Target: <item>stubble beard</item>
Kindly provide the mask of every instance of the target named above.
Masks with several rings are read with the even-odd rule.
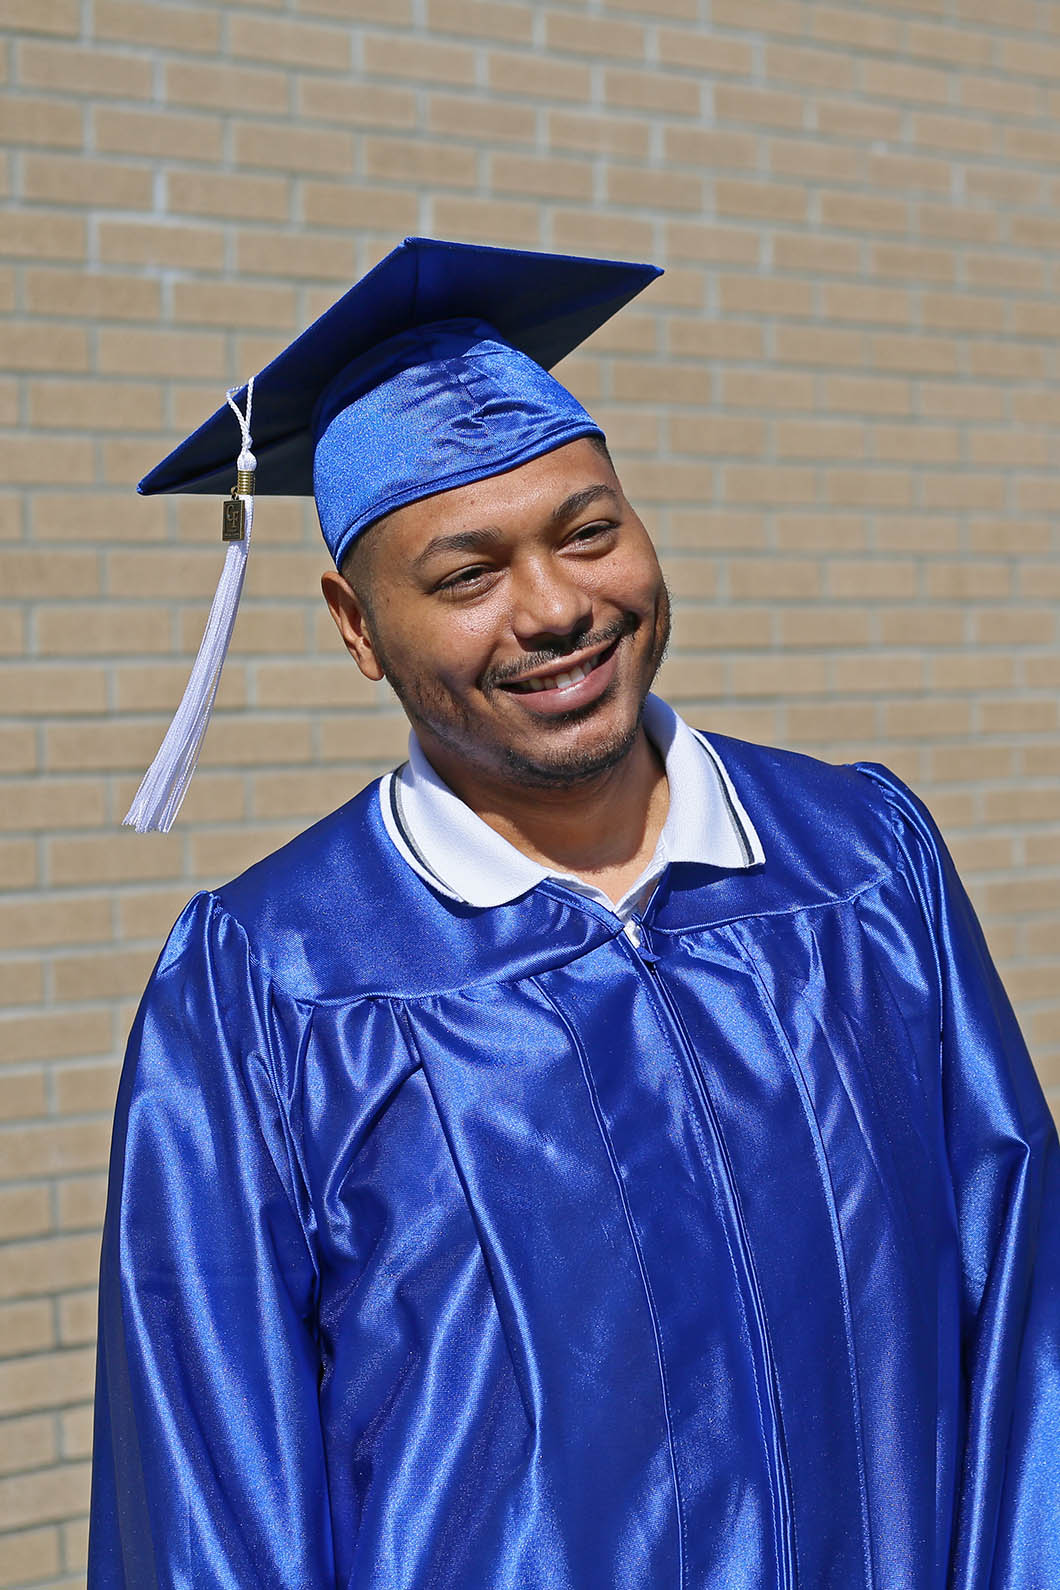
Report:
[[[666,583],[661,583],[656,611],[653,617],[654,638],[645,671],[646,676],[633,721],[591,751],[575,746],[548,754],[546,747],[532,753],[502,742],[489,742],[494,754],[485,759],[475,753],[485,746],[477,721],[463,699],[440,686],[433,675],[411,671],[402,678],[375,644],[380,664],[414,729],[422,728],[470,767],[481,766],[504,781],[539,790],[557,790],[589,782],[620,764],[632,751],[640,731],[645,699],[665,656],[671,635],[671,605]],[[572,725],[590,719],[608,697],[607,691],[599,700],[542,722],[544,730]],[[614,634],[603,632],[603,645],[635,633],[646,620],[631,615]],[[529,667],[523,663],[520,673],[560,659],[566,652],[558,650],[537,654]],[[501,687],[502,669],[482,686],[487,697]],[[602,643],[597,637],[579,637],[567,652]]]

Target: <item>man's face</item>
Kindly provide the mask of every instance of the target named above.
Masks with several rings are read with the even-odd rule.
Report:
[[[325,579],[325,592],[349,648],[368,677],[387,675],[430,758],[446,769],[544,789],[591,778],[621,760],[636,740],[644,698],[660,664],[669,634],[669,600],[654,548],[602,451],[584,438],[494,478],[444,492],[401,509],[371,530],[371,612],[341,619],[332,592],[337,576]]]

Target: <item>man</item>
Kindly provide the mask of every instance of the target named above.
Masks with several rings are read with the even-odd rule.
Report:
[[[1060,1189],[1056,1133],[970,907],[928,813],[884,768],[842,768],[693,731],[649,691],[666,644],[669,603],[654,552],[590,417],[497,329],[498,300],[482,326],[431,312],[330,378],[312,422],[320,519],[340,570],[322,581],[332,616],[362,673],[393,684],[411,722],[409,762],[233,883],[188,905],[163,953],[137,1017],[119,1099],[104,1257],[90,1585],[500,1590],[854,1590],[1040,1590],[1060,1584]],[[202,435],[177,478],[210,479]],[[409,244],[424,276],[442,245]]]

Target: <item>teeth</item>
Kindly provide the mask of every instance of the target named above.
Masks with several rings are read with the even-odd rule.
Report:
[[[546,679],[534,678],[522,682],[514,687],[517,691],[536,692],[566,688],[581,681],[593,671],[600,659],[596,659]]]

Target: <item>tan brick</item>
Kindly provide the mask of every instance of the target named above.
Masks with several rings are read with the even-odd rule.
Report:
[[[801,139],[775,139],[769,143],[769,166],[772,175],[795,177],[805,181],[836,182],[857,182],[861,167],[861,154],[855,149],[834,144]]]
[[[823,226],[833,226],[846,231],[871,232],[906,232],[909,225],[909,207],[903,199],[882,199],[876,194],[860,194],[844,191],[820,193],[820,216]]]
[[[290,182],[284,177],[253,176],[244,171],[237,176],[204,171],[171,171],[165,176],[169,209],[180,213],[257,220],[284,220],[290,212]],[[200,284],[176,283],[178,289]]]
[[[91,319],[156,320],[161,314],[161,296],[158,282],[137,276],[63,270],[59,268],[26,268],[24,284],[27,309],[35,313],[80,317]]]
[[[776,452],[779,457],[811,459],[862,459],[866,451],[866,429],[860,424],[816,420],[790,420],[779,422],[776,428]]]
[[[212,10],[152,3],[149,12],[136,0],[94,0],[93,25],[94,36],[134,44],[145,44],[156,50],[170,49],[192,52],[216,53],[220,45],[220,17]]]
[[[286,825],[256,826],[243,825],[235,831],[231,826],[212,832],[208,830],[192,834],[190,843],[192,876],[213,883],[223,880],[248,867],[284,843],[303,827],[305,823],[291,823]]]
[[[917,586],[917,573],[915,564],[910,561],[890,558],[866,559],[851,558],[831,561],[826,566],[825,573],[828,595],[845,599],[897,599],[914,596]]]
[[[291,21],[233,15],[230,19],[229,43],[233,55],[247,59],[275,62],[286,69],[300,65],[335,70],[350,66],[351,35],[348,29],[315,22]],[[371,71],[375,65],[366,62]]]
[[[603,253],[613,258],[628,257],[647,259],[651,251],[652,228],[649,223],[633,217],[605,216],[597,212],[561,209],[555,213],[553,224],[554,243],[558,248],[580,253]]]
[[[719,216],[750,217],[773,221],[796,222],[805,219],[808,206],[808,195],[804,187],[764,182],[749,182],[719,177],[715,182],[715,206]]]
[[[716,322],[682,319],[671,321],[667,329],[668,353],[689,357],[700,357],[713,359],[760,360],[764,354],[763,328],[760,324],[725,321]]]
[[[9,440],[0,439],[0,473],[9,483],[30,485],[63,483],[73,485],[88,484],[93,478],[95,469],[91,444],[87,441],[37,437],[17,437]]]
[[[237,106],[241,112],[253,111],[278,113],[285,108],[287,101],[287,81],[284,73],[266,68],[239,67],[222,62],[198,61],[194,63],[170,62],[165,63],[165,98],[172,104],[227,112]]]
[[[0,811],[0,829],[28,832],[51,829],[98,827],[104,822],[106,808],[105,789],[101,782],[80,779],[31,778],[19,780],[13,779],[5,781],[3,807]]]
[[[59,1228],[64,1231],[79,1230],[98,1230],[103,1221],[107,1189],[107,1177],[105,1173],[98,1173],[94,1175],[69,1177],[57,1183]]]
[[[847,101],[819,101],[816,107],[816,124],[819,132],[829,135],[866,142],[898,141],[902,134],[902,120],[899,112],[889,107],[869,105],[862,99]]]
[[[182,858],[174,846],[164,842],[166,836],[133,836],[123,833],[108,838],[86,837],[49,840],[47,845],[49,882],[58,886],[112,883],[179,876]]]
[[[752,371],[731,370],[724,372],[722,379],[722,401],[726,407],[762,409],[766,411],[811,410],[815,407],[814,378],[810,375],[781,371],[764,373]]]
[[[432,31],[482,38],[493,38],[512,43],[531,43],[533,38],[534,9],[530,6],[510,3],[499,3],[495,0],[428,0],[427,21]],[[557,41],[554,46],[550,33],[549,47],[564,48],[577,47]],[[383,11],[380,20],[393,20]],[[619,22],[615,27],[624,28]],[[554,19],[548,18],[550,26]]]
[[[870,626],[868,614],[864,611],[818,606],[805,608],[781,608],[777,614],[781,644],[785,647],[833,648],[838,647],[868,647],[870,643]]]
[[[900,37],[900,24],[894,19],[843,6],[818,5],[811,6],[811,29],[814,37],[829,43],[853,46],[859,49],[881,51],[892,55],[899,53]]]
[[[772,619],[767,609],[753,609],[742,606],[736,609],[718,608],[676,608],[674,616],[674,643],[680,649],[712,650],[726,654],[735,649],[768,647],[772,637]]]
[[[0,1528],[9,1529],[59,1520],[87,1509],[89,1497],[90,1476],[88,1463],[61,1466],[8,1477],[0,1481]]]
[[[756,559],[732,559],[729,566],[730,595],[736,600],[794,600],[816,598],[821,594],[820,570],[815,562],[803,559],[784,559],[770,556]]]
[[[50,1347],[53,1342],[52,1310],[50,1304],[44,1301],[21,1301],[0,1306],[0,1355],[6,1357],[32,1350]],[[26,1467],[30,1466],[27,1453]]]
[[[816,657],[772,655],[731,659],[727,668],[726,691],[733,696],[767,696],[772,698],[793,695],[814,695],[824,692],[827,684],[827,670],[824,660]]]
[[[362,58],[364,68],[369,74],[428,82],[471,84],[475,79],[475,52],[473,48],[429,39],[367,34],[362,37]],[[314,64],[335,66],[334,56],[329,62],[318,61]]]
[[[809,89],[849,91],[854,87],[854,63],[847,53],[786,45],[767,45],[765,53],[765,76],[770,79],[797,83]]]
[[[749,31],[803,37],[807,29],[807,8],[795,0],[712,0],[711,17],[715,26]]]
[[[190,226],[187,222],[161,223],[104,220],[99,223],[100,258],[107,264],[133,264],[219,271],[224,261],[224,234],[219,227]]]
[[[989,122],[975,118],[933,113],[923,113],[914,116],[912,137],[914,142],[926,147],[942,149],[952,153],[985,156],[994,150],[996,139],[995,131]]]
[[[656,46],[660,63],[712,75],[721,73],[742,76],[750,76],[753,60],[751,46],[745,42],[698,29],[659,27],[656,38]]]
[[[758,238],[755,231],[681,221],[666,222],[665,230],[667,255],[678,259],[731,264],[757,264],[760,252]]]
[[[946,72],[932,68],[885,60],[875,60],[870,58],[861,62],[861,87],[868,96],[912,102],[946,104],[949,100],[949,77]]]
[[[890,426],[877,426],[873,437],[875,457],[881,461],[919,463],[956,463],[961,455],[961,435],[956,429],[928,426],[921,423],[916,425]],[[915,534],[928,536],[930,540],[923,545],[934,544],[926,523],[918,520]],[[941,531],[936,527],[935,534],[952,535],[952,527],[944,526]]]
[[[357,275],[355,247],[349,239],[316,236],[306,233],[285,233],[274,231],[259,231],[243,228],[236,239],[236,261],[238,274],[274,276],[286,281],[308,278],[335,279],[347,284]]]
[[[93,1283],[98,1272],[99,1233],[77,1236],[54,1237],[6,1245],[5,1265],[0,1277],[0,1295],[5,1299],[46,1294]],[[5,1128],[0,1136],[5,1162],[10,1161],[13,1174],[39,1176],[80,1166],[66,1164],[69,1159],[79,1160],[94,1152],[92,1169],[105,1165],[110,1122],[89,1124],[53,1123]],[[0,1412],[21,1411],[76,1400],[83,1394],[80,1384],[55,1386],[54,1402],[31,1395],[13,1405],[0,1392]],[[23,1360],[23,1365],[30,1371],[31,1361]],[[0,1365],[0,1378],[6,1366]]]
[[[618,21],[611,18],[597,18],[552,11],[545,17],[545,46],[550,51],[587,55],[595,59],[614,57],[643,61],[646,51],[645,29],[638,24]],[[679,59],[675,64],[688,66],[701,63]],[[660,51],[660,58],[666,62],[668,57]]]
[[[887,701],[883,705],[883,715],[886,735],[901,738],[934,740],[969,735],[972,726],[971,711],[968,702],[952,698]],[[933,805],[942,822],[942,802],[936,798]]]
[[[469,100],[467,96],[438,93],[430,96],[427,102],[427,127],[430,132],[487,140],[491,145],[509,143],[532,144],[536,137],[537,115],[531,107],[495,103],[485,100]],[[647,128],[641,126],[634,129],[641,135],[644,151],[647,147]],[[562,139],[551,136],[551,142],[558,147]],[[597,118],[586,118],[587,124],[592,125]],[[633,152],[640,152],[640,141]]]
[[[180,699],[187,680],[188,670],[186,662],[175,664],[141,664],[120,666],[114,670],[117,708],[122,712],[164,711],[168,717]],[[222,712],[232,707],[243,705],[246,697],[246,683],[245,670],[229,661],[224,671],[218,693],[217,706]]]
[[[915,223],[923,236],[960,242],[993,243],[999,239],[1000,231],[997,216],[983,210],[954,205],[925,203],[917,206]]]
[[[965,254],[964,267],[969,285],[1010,288],[1020,291],[1040,291],[1044,289],[1045,277],[1043,262],[1036,260],[1021,259],[1014,256]]]
[[[25,199],[62,204],[80,204],[118,208],[150,208],[153,194],[153,174],[145,167],[133,167],[116,162],[84,159],[62,155],[25,154],[22,167],[22,192]]]
[[[775,233],[773,245],[774,266],[779,270],[805,272],[823,276],[834,274],[850,275],[859,272],[860,246],[857,241],[832,235],[813,236],[802,234]]]
[[[28,213],[23,214],[13,213],[5,216],[2,249],[4,256],[78,260],[85,258],[86,248],[85,221],[79,217],[47,213]]]
[[[834,329],[820,326],[797,326],[780,324],[775,329],[774,337],[776,358],[784,363],[833,366],[838,365],[860,366],[864,361],[864,339],[860,331]]]
[[[957,91],[961,104],[971,109],[987,112],[994,115],[1039,118],[1043,109],[1042,90],[1024,82],[1014,82],[1009,79],[963,72],[957,82]]]
[[[292,287],[263,284],[189,281],[173,283],[173,315],[178,322],[225,327],[283,327],[293,331],[297,324],[296,295]]]
[[[664,145],[667,164],[679,163],[688,164],[707,170],[732,168],[743,169],[756,169],[758,161],[758,141],[753,134],[676,125],[664,127]],[[629,151],[616,149],[607,152],[619,154]],[[772,148],[789,147],[773,143]]]
[[[352,172],[354,161],[354,140],[351,132],[300,127],[265,121],[248,121],[236,125],[233,130],[235,158],[239,165],[251,168],[259,166],[295,172],[346,174]]]
[[[726,502],[776,502],[777,506],[787,507],[796,502],[813,502],[815,494],[814,472],[809,469],[792,469],[775,464],[757,464],[751,468],[730,464],[726,468],[723,489]]]
[[[644,157],[649,153],[650,127],[647,122],[593,113],[554,110],[547,113],[548,140],[551,147],[631,158]],[[514,110],[517,115],[520,107],[504,107],[506,116]]]
[[[39,43],[23,41],[18,52],[18,79],[22,86],[88,96],[114,96],[126,99],[149,99],[152,91],[152,66],[146,58],[105,50],[58,43]]]
[[[790,703],[785,710],[788,731],[787,739],[796,746],[814,746],[842,741],[853,743],[864,742],[865,735],[872,733],[872,708],[867,709],[865,703],[830,702],[807,704]]]
[[[60,1417],[62,1453],[66,1460],[90,1457],[92,1448],[93,1421],[91,1404],[85,1404],[78,1408],[64,1411]],[[64,1308],[69,1300],[63,1299]],[[94,1303],[94,1297],[90,1294],[90,1301]],[[86,1339],[94,1339],[94,1334]]]
[[[763,514],[741,511],[706,509],[700,506],[692,510],[673,509],[669,515],[668,544],[673,547],[686,547],[698,550],[723,547],[744,552],[751,548],[766,546],[766,519]]]
[[[827,510],[823,506],[816,506],[808,512],[778,513],[774,520],[776,543],[783,550],[817,550],[861,551],[868,543],[868,520],[858,513],[845,514]]]
[[[678,453],[694,453],[704,455],[760,455],[765,451],[766,429],[764,422],[758,419],[734,415],[708,415],[696,416],[672,415],[669,421],[671,448]]]
[[[367,137],[361,140],[361,159],[365,175],[392,181],[424,182],[443,186],[474,187],[477,183],[477,155],[475,150],[461,145],[438,143],[433,140]],[[551,192],[547,185],[526,191]],[[542,162],[559,166],[573,163]],[[518,157],[494,157],[510,159]]]
[[[43,1011],[25,1015],[5,1015],[0,1018],[0,1051],[6,1064],[26,1064],[33,1061],[76,1057],[109,1053],[112,1041],[112,1027],[109,1012],[101,1011],[81,1012]]]
[[[713,91],[715,115],[720,119],[802,131],[807,126],[805,104],[800,95],[720,83],[715,85]]]
[[[697,504],[712,497],[714,478],[713,470],[705,464],[676,461],[662,463],[646,460],[628,460],[623,471],[625,486],[635,500],[660,503],[689,502]]]
[[[146,111],[99,107],[95,114],[96,144],[101,151],[152,156],[174,159],[217,161],[221,159],[223,126],[219,118],[186,112]]]
[[[5,1242],[20,1237],[39,1235],[49,1230],[51,1223],[50,1189],[41,1184],[0,1188],[0,1236]]]
[[[48,1578],[59,1572],[61,1556],[59,1536],[54,1526],[20,1531],[4,1537],[4,1561],[0,1568],[0,1585],[15,1590],[20,1585]],[[46,0],[47,9],[58,10],[57,0]],[[3,10],[11,9],[12,0],[7,0]],[[41,9],[38,3],[34,10]]]
[[[157,431],[163,426],[162,395],[158,387],[133,382],[75,381],[46,380],[29,383],[29,411],[31,424],[44,429],[90,430]]]
[[[9,368],[23,370],[51,370],[66,371],[87,369],[89,361],[87,335],[83,328],[35,323],[2,323],[0,327],[0,361]]]
[[[1046,364],[1045,351],[1042,347],[1008,342],[978,340],[970,344],[968,351],[968,363],[972,376],[1043,380]]]
[[[35,841],[27,839],[0,839],[0,890],[18,890],[31,888],[37,883],[37,849]],[[4,908],[0,905],[0,920]]]
[[[42,958],[29,959],[22,957],[0,964],[0,1003],[7,1005],[41,1004],[44,996],[44,963]]]
[[[702,88],[699,78],[646,70],[606,68],[604,72],[604,101],[607,106],[643,111],[654,111],[668,114],[698,116],[702,106]]]
[[[56,1101],[60,1112],[66,1115],[82,1115],[102,1112],[113,1113],[120,1067],[116,1060],[106,1064],[57,1067],[53,1072]],[[156,953],[145,951],[95,962],[105,975],[95,991],[95,998],[139,998],[156,957]],[[64,964],[63,969],[70,984],[84,986],[84,980],[77,968]],[[79,971],[83,971],[91,958],[85,958]]]
[[[46,1466],[57,1457],[54,1416],[48,1414],[34,1414],[5,1420],[3,1426],[4,1442],[0,1449],[0,1474]],[[0,1571],[0,1584],[6,1582],[2,1574],[10,1570],[5,1563],[5,1569]],[[50,1325],[46,1340],[51,1338]],[[10,1541],[10,1537],[5,1542],[5,1551]],[[28,1305],[35,1308],[39,1305]]]
[[[295,11],[324,16],[335,16],[345,21],[365,21],[384,22],[390,26],[406,24],[412,20],[411,0],[295,0]],[[274,5],[277,0],[269,0]]]
[[[892,332],[885,336],[868,338],[868,363],[880,369],[936,374],[956,373],[959,367],[958,347],[952,339],[902,334]]]
[[[688,173],[616,166],[611,164],[606,173],[607,199],[612,203],[646,208],[665,209],[700,213],[703,207],[703,186],[701,177]],[[580,173],[583,186],[587,189],[591,186],[591,171],[585,166]]]
[[[892,508],[909,506],[913,499],[913,478],[905,471],[890,469],[871,470],[842,469],[829,471],[825,479],[825,497],[828,502],[839,506],[876,507]]]
[[[5,1121],[24,1120],[43,1116],[47,1109],[44,1074],[39,1070],[32,1072],[19,1071],[11,1074],[0,1074],[0,1119]]]
[[[873,275],[907,277],[926,281],[952,281],[956,274],[954,257],[951,251],[893,243],[874,244],[871,252]]]
[[[821,297],[823,315],[826,321],[847,321],[859,323],[880,323],[892,325],[907,325],[914,317],[913,302],[907,289],[843,284],[825,284]]]
[[[363,127],[412,128],[417,124],[416,95],[408,89],[354,81],[347,74],[339,78],[309,77],[300,79],[297,86],[299,112],[307,118],[346,123]]]
[[[74,149],[81,148],[84,136],[84,110],[82,105],[64,100],[21,94],[0,97],[0,140],[9,145],[16,144]]]
[[[156,375],[163,370],[169,377],[194,376],[223,380],[225,372],[225,345],[222,335],[211,333],[190,333],[186,330],[161,331],[125,328],[100,330],[98,345],[98,361],[100,370],[108,373]]]

